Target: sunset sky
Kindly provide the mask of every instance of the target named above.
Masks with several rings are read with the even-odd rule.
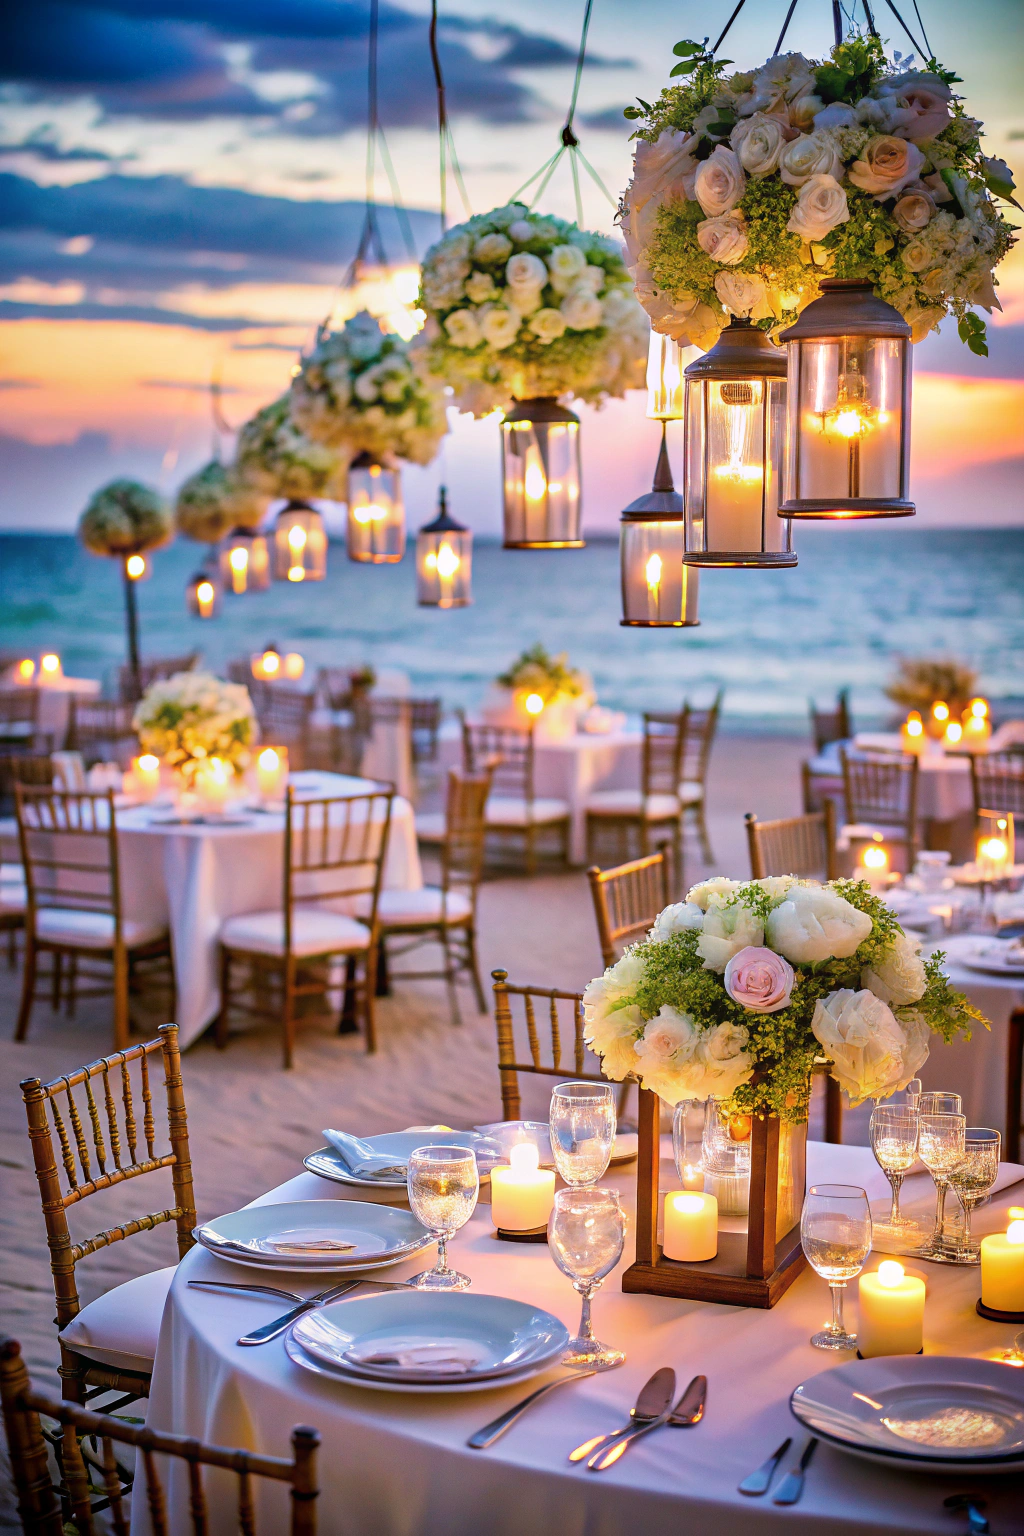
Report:
[[[360,230],[364,182],[367,0],[14,0],[5,29],[6,78],[0,93],[0,527],[70,529],[91,489],[116,474],[140,475],[171,491],[210,452],[210,377],[222,380],[224,415],[235,425],[285,388],[298,350],[331,307]],[[1003,311],[989,324],[990,358],[973,358],[949,323],[915,350],[913,488],[921,524],[1024,524],[1024,250],[1020,246],[997,272]],[[473,212],[505,202],[554,149],[568,100],[582,8],[522,0],[508,13],[483,0],[442,0],[441,48],[455,138]],[[640,0],[596,0],[577,124],[584,150],[614,195],[629,178],[630,150],[621,108],[637,95],[651,99],[666,81],[675,40],[720,30],[732,6]],[[918,0],[935,55],[963,76],[968,107],[986,123],[988,153],[1006,158],[1024,184],[1024,6],[1017,0]],[[428,52],[426,0],[380,0],[381,116],[419,251],[439,233],[436,107]],[[587,522],[611,529],[622,506],[649,484],[655,431],[637,394],[585,419]],[[481,531],[498,529],[497,427],[458,418],[440,464],[408,474],[407,493],[413,522],[430,506],[442,467],[459,517]],[[770,53],[785,10],[784,0],[748,0],[724,51],[740,66],[756,66]],[[815,57],[828,51],[832,17],[826,0],[801,0],[786,43]],[[592,184],[584,192],[587,225],[611,231],[611,209]],[[572,218],[569,170],[550,185],[541,206]],[[879,27],[903,53],[911,48],[891,10],[877,0]],[[381,219],[388,255],[407,260],[397,219],[386,209]],[[896,3],[916,32],[913,3]],[[455,219],[463,212],[453,187],[448,197]],[[390,201],[383,171],[377,197]]]

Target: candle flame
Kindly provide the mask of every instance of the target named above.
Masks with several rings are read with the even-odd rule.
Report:
[[[524,702],[524,706],[527,712],[532,715],[538,715],[544,710],[544,700],[538,693],[530,693],[526,698]]]
[[[460,558],[449,544],[443,542],[436,557],[436,569],[442,579],[451,579],[458,570],[461,564]]]
[[[289,528],[287,536],[288,542],[295,558],[299,558],[307,543],[307,530],[297,523]]]
[[[240,545],[230,549],[229,558],[229,563],[233,571],[240,574],[245,573],[247,569],[249,558],[248,550]]]
[[[1009,1223],[1006,1235],[1008,1243],[1014,1246],[1024,1246],[1024,1220],[1016,1220]]]
[[[982,856],[994,862],[1000,862],[1007,858],[1008,850],[1006,841],[997,837],[987,838],[982,842],[980,851]]]
[[[659,586],[662,578],[663,562],[659,554],[655,553],[648,558],[645,569],[645,574],[647,585],[652,591]]]
[[[880,1263],[878,1270],[878,1280],[880,1285],[889,1289],[897,1288],[905,1278],[905,1271],[903,1265],[894,1260],[887,1260]]]
[[[548,488],[544,472],[538,463],[532,461],[527,468],[524,481],[524,491],[527,499],[533,501],[542,500],[546,495]]]
[[[938,701],[932,705],[932,714],[934,719],[938,722],[946,722],[949,718],[950,713],[949,706],[944,702]]]
[[[35,673],[35,662],[31,659],[23,659],[18,664],[18,675],[25,681],[31,681]]]
[[[42,672],[47,674],[54,675],[58,674],[60,670],[60,660],[59,656],[53,653],[43,654],[40,660],[40,667]]]
[[[387,509],[378,502],[370,501],[353,507],[353,515],[357,523],[362,525],[383,520],[387,514]]]
[[[875,843],[865,848],[862,857],[864,867],[877,870],[886,868],[888,856],[885,849]]]
[[[305,578],[305,569],[300,565],[294,565],[289,568],[287,578],[291,582],[302,582]]]
[[[145,574],[146,568],[146,562],[142,555],[136,554],[129,556],[126,562],[126,571],[129,578],[133,580],[139,579]]]
[[[918,712],[912,712],[907,719],[905,727],[908,736],[913,737],[920,737],[923,733],[923,722]]]
[[[152,773],[158,770],[160,765],[160,761],[158,757],[153,754],[146,753],[139,756],[137,760],[137,764],[140,770],[147,773]]]
[[[280,666],[280,656],[274,651],[268,650],[263,653],[261,660],[263,671],[266,675],[272,675],[276,674]]]
[[[688,1214],[697,1214],[704,1210],[705,1202],[704,1196],[696,1193],[682,1193],[674,1196],[674,1207],[676,1211]]]
[[[280,765],[280,760],[278,752],[273,747],[269,747],[262,750],[259,755],[258,762],[259,767],[268,773],[277,770]]]
[[[982,698],[977,698],[971,701],[970,708],[970,712],[973,717],[977,719],[983,719],[988,715],[989,709],[987,701]]]
[[[951,721],[946,725],[945,735],[945,739],[948,743],[953,744],[959,743],[963,735],[963,728],[961,724],[957,722]]]

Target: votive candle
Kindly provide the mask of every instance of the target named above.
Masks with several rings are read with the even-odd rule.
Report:
[[[996,1311],[1024,1312],[1024,1220],[1013,1220],[1005,1232],[984,1237],[981,1242],[981,1258],[982,1304]]]
[[[231,768],[217,756],[204,761],[196,772],[194,786],[198,796],[205,809],[212,811],[223,811],[228,799],[231,780]]]
[[[700,1262],[712,1259],[717,1255],[718,1215],[718,1202],[714,1195],[693,1191],[669,1192],[664,1201],[663,1251],[666,1258],[690,1262]]]
[[[145,753],[132,759],[131,771],[134,793],[138,798],[146,800],[153,798],[158,792],[160,787],[160,760],[155,754]]]
[[[265,802],[283,799],[288,776],[288,753],[285,747],[268,747],[261,749],[257,759],[257,783],[260,796]]]
[[[888,1260],[881,1263],[877,1272],[860,1275],[859,1282],[858,1348],[863,1358],[887,1355],[910,1355],[919,1353],[923,1346],[923,1322],[926,1288],[924,1280],[906,1274],[902,1265],[896,1261]]]
[[[529,1231],[546,1225],[554,1204],[555,1172],[539,1168],[539,1151],[534,1143],[525,1142],[514,1145],[510,1150],[508,1167],[496,1166],[491,1170],[491,1219],[496,1228],[508,1231]]]

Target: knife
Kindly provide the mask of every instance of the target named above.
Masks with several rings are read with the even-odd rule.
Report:
[[[792,1442],[788,1436],[763,1463],[760,1467],[739,1483],[737,1491],[742,1494],[750,1496],[759,1496],[767,1492],[780,1462],[789,1449]]]
[[[276,1319],[240,1337],[236,1342],[242,1346],[251,1346],[260,1345],[271,1340],[285,1331],[296,1320],[308,1311],[328,1302],[338,1299],[357,1287],[361,1281],[353,1278],[309,1298]]]
[[[642,1388],[630,1413],[630,1422],[619,1430],[596,1436],[574,1449],[569,1455],[570,1462],[578,1462],[588,1456],[597,1448],[627,1433],[639,1423],[655,1420],[669,1412],[676,1385],[675,1372],[670,1368],[661,1368],[652,1375]]]
[[[588,1470],[603,1471],[616,1463],[633,1441],[667,1423],[690,1425],[698,1423],[703,1415],[707,1384],[706,1376],[696,1376],[691,1381],[674,1407],[647,1423],[641,1423],[617,1437],[612,1445],[602,1448],[587,1462]]]
[[[597,1367],[581,1371],[575,1371],[545,1384],[469,1437],[466,1442],[467,1446],[476,1449],[486,1449],[493,1443],[525,1413],[529,1407],[554,1390],[572,1381],[585,1379],[597,1373]]]
[[[805,1474],[819,1441],[813,1436],[808,1439],[798,1463],[793,1466],[781,1483],[773,1497],[773,1503],[777,1505],[794,1505],[799,1499],[803,1490]]]

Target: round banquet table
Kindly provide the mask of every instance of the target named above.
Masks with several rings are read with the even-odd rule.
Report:
[[[189,1045],[207,1026],[219,1011],[217,936],[226,919],[243,913],[280,908],[282,896],[284,814],[253,812],[243,825],[167,824],[152,819],[158,814],[149,805],[117,810],[123,913],[132,920],[165,923],[170,927],[177,992],[177,1019],[181,1047]],[[423,884],[411,804],[400,796],[394,802],[382,885],[387,889],[416,890]],[[366,792],[373,786],[368,780],[327,773],[309,772],[292,776],[297,793],[351,795]]]
[[[321,1536],[643,1536],[752,1536],[762,1532],[824,1536],[952,1530],[941,1499],[964,1486],[966,1478],[897,1473],[820,1444],[800,1504],[790,1509],[737,1495],[735,1486],[789,1434],[797,1453],[804,1439],[787,1406],[794,1387],[836,1361],[807,1342],[829,1310],[825,1283],[807,1270],[772,1311],[621,1293],[617,1269],[595,1299],[594,1314],[598,1336],[628,1351],[624,1367],[568,1386],[544,1400],[485,1452],[467,1449],[465,1438],[547,1379],[471,1394],[410,1396],[354,1388],[310,1374],[290,1360],[280,1337],[262,1347],[239,1348],[237,1336],[275,1316],[275,1300],[188,1289],[189,1278],[253,1281],[254,1273],[195,1247],[177,1267],[164,1312],[146,1420],[152,1427],[276,1455],[287,1455],[292,1426],[310,1424],[320,1431],[318,1527]],[[492,1235],[488,1206],[482,1204],[451,1246],[451,1262],[472,1276],[475,1290],[511,1296],[545,1307],[575,1329],[579,1300],[542,1245],[500,1244]],[[639,1441],[611,1470],[597,1476],[566,1459],[575,1445],[621,1423],[649,1373],[665,1364],[675,1368],[678,1393],[697,1372],[708,1376],[707,1410],[701,1425],[689,1430],[666,1428]],[[984,1321],[976,1313],[978,1270],[927,1265],[926,1352],[990,1356],[1010,1346],[1015,1328]],[[880,1198],[888,1188],[868,1149],[808,1143],[808,1181],[854,1182]],[[994,1531],[1020,1530],[1019,1478],[983,1480]],[[1020,1196],[1024,1167],[1003,1165],[999,1193],[975,1217],[979,1234],[1005,1229],[1007,1205]],[[358,1193],[303,1172],[253,1204]],[[230,1530],[235,1479],[216,1472],[208,1477],[212,1530]],[[181,1465],[167,1472],[172,1536],[189,1532],[187,1477]],[[262,1483],[259,1529],[285,1530],[285,1493]],[[619,1189],[632,1226],[636,1175],[634,1166],[610,1170],[602,1182]],[[905,1204],[932,1206],[932,1183],[926,1175],[906,1181]],[[432,1249],[374,1279],[406,1279],[433,1259]],[[144,1498],[135,1498],[131,1536],[152,1536]],[[311,1294],[320,1282],[305,1276],[297,1286],[283,1274],[275,1283]],[[677,1183],[670,1158],[662,1163],[662,1189]],[[632,1259],[632,1231],[622,1265]]]
[[[969,758],[962,755],[947,755],[927,756],[922,754],[919,760],[918,793],[918,815],[926,821],[951,822],[964,815],[973,815],[973,793]],[[837,778],[840,794],[842,790],[842,774],[838,744],[832,744],[823,752],[810,760],[810,770],[816,776]],[[887,743],[886,750],[900,750],[900,737],[886,733],[865,733],[855,738],[854,747],[865,750],[878,749]]]

